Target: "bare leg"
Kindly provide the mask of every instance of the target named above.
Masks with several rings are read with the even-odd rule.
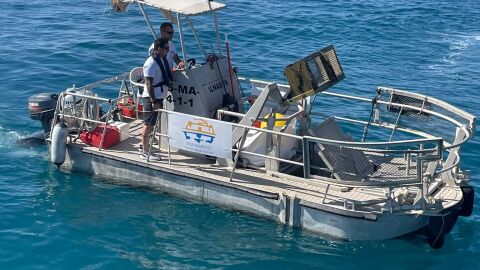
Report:
[[[149,149],[149,145],[150,133],[152,132],[153,128],[153,126],[148,125],[144,124],[142,129],[141,138],[141,143],[144,153],[147,153]]]

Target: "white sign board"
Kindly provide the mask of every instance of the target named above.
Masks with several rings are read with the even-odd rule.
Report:
[[[200,118],[195,116],[182,114],[176,114],[170,113],[168,116],[168,133],[170,145],[173,147],[193,152],[232,160],[232,153],[231,149],[232,143],[232,125],[229,123],[211,119]]]

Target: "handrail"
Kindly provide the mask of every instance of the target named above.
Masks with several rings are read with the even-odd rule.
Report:
[[[115,98],[103,98],[96,96],[87,95],[79,94],[71,92],[62,92],[61,95],[67,95],[76,96],[84,98],[91,99],[108,102],[109,103],[111,103],[118,100],[130,97],[132,95],[125,95]]]
[[[64,96],[69,95],[83,98],[99,100],[100,101],[111,102],[112,99],[97,97],[89,95],[78,94],[73,92],[63,92],[59,95]]]
[[[457,167],[460,162],[460,156],[457,151],[457,153],[454,153],[456,157],[455,162],[450,166],[446,168],[444,168],[438,171],[435,171],[435,174],[438,174],[443,173],[447,171],[451,170],[456,167]]]
[[[469,120],[472,124],[476,119],[476,117],[471,114],[452,105],[442,100],[440,100],[434,97],[419,94],[410,92],[403,90],[386,87],[380,86],[382,87],[378,87],[379,92],[380,91],[385,91],[389,93],[397,94],[401,94],[401,95],[418,99],[422,99],[438,106],[442,107],[451,112],[459,116],[464,119]]]
[[[376,103],[386,105],[393,106],[406,109],[416,110],[416,111],[428,114],[434,115],[445,120],[450,122],[460,128],[464,126],[465,125],[452,118],[444,115],[440,113],[427,109],[409,105],[399,103],[377,100]],[[327,92],[321,92],[321,94],[329,95],[333,96],[340,97],[357,100],[371,103],[373,101],[370,99],[342,94]]]
[[[222,114],[225,115],[233,116],[237,117],[241,118],[239,117],[243,117],[246,115],[241,113],[229,111],[219,109],[218,111],[217,109],[217,120],[220,120]]]
[[[457,127],[463,129],[466,133],[466,138],[457,144],[449,145],[444,146],[444,149],[449,149],[460,146],[464,144],[472,137],[474,130],[474,126],[470,126],[470,129],[468,128],[462,123],[450,117],[440,113],[422,107],[422,108],[405,104],[377,100],[376,103],[386,105],[407,109],[429,114],[436,116],[453,124]],[[438,106],[446,106],[446,109],[452,113],[459,116],[468,121],[472,124],[471,121],[475,121],[475,117],[447,103],[437,99],[428,96],[424,96],[413,94],[410,95],[415,98],[427,98],[431,101],[428,102],[434,101],[439,103]],[[361,101],[371,103],[373,99],[366,98],[350,95],[338,93],[333,93],[328,91],[324,91],[319,94],[325,95]],[[268,84],[268,82],[260,80],[253,79],[249,79],[244,77],[239,77],[239,81],[263,84]],[[405,94],[411,94],[406,91],[398,90],[390,88],[383,87],[379,87],[379,89],[389,91],[393,91],[396,93]],[[289,88],[289,85],[277,84],[281,87]],[[473,120],[465,118],[468,116],[474,119]],[[359,123],[361,121],[355,120]]]
[[[436,160],[441,158],[442,146],[442,138],[426,139],[425,138],[419,139],[407,140],[391,142],[352,142],[333,140],[322,138],[307,136],[298,136],[256,127],[234,123],[229,123],[233,126],[243,128],[246,130],[245,135],[250,130],[255,130],[260,132],[274,134],[278,136],[290,137],[302,141],[304,145],[312,142],[335,145],[341,147],[347,147],[351,149],[357,149],[372,152],[382,153],[427,154],[423,159],[419,157],[417,163],[423,162],[425,160]],[[421,170],[417,173],[418,177],[414,180],[392,181],[386,181],[381,183],[359,182],[352,183],[351,185],[358,186],[394,186],[406,184],[417,184],[424,180],[423,179],[421,171],[423,166],[417,165],[417,170]],[[247,151],[241,151],[248,155],[252,155],[269,159],[279,161],[304,167],[305,172],[310,171],[310,165],[307,164],[310,159],[309,153],[303,160],[303,163],[293,161],[277,157],[272,157],[267,155],[249,152]],[[387,148],[390,147],[406,145],[420,145],[429,144],[429,143],[437,145],[433,148],[416,150],[410,149],[405,150],[383,149],[375,149],[374,146]],[[159,112],[169,114],[186,115],[183,113],[163,109],[158,109]],[[339,183],[338,180],[331,179],[331,183]],[[235,149],[231,149],[231,151],[236,153],[241,150]],[[204,119],[208,120],[208,118],[198,117],[200,119]],[[309,147],[304,147],[305,152]],[[162,134],[163,137],[169,137],[166,135]],[[436,153],[433,155],[428,155],[432,153]],[[309,173],[306,173],[308,179]]]
[[[333,144],[341,146],[348,146],[353,149],[361,150],[365,150],[366,147],[361,146],[392,146],[409,144],[424,143],[433,143],[438,144],[439,141],[444,141],[440,138],[425,138],[419,139],[407,140],[388,142],[354,142],[346,141],[334,140],[318,137],[305,136],[301,137],[301,136],[287,134],[271,130],[263,129],[260,128],[232,123],[233,126],[250,129],[273,134],[278,135],[299,139],[303,138],[308,139],[313,142],[322,143]],[[402,152],[409,153],[426,153],[436,151],[434,150],[412,150],[408,151],[390,150],[374,150],[384,153]],[[229,112],[225,114],[235,116],[242,116],[238,113]],[[286,120],[290,118],[279,118],[276,120]],[[227,111],[219,110],[219,114],[221,112],[223,113]]]
[[[378,100],[377,99],[376,103],[386,105],[396,106],[397,107],[410,109],[425,113],[431,114],[437,116],[454,124],[460,127],[464,126],[463,124],[449,117],[431,110],[414,106],[399,103],[389,102]],[[443,106],[447,106],[450,112],[459,116],[467,120],[464,114],[468,114],[472,117],[474,117],[469,114],[447,103],[437,99],[427,96],[416,96],[416,95],[412,97],[420,99],[422,97],[430,100],[429,102],[433,101],[437,102],[442,103]],[[350,99],[371,103],[372,99],[343,94],[325,91],[320,93],[322,94]],[[380,89],[385,90],[394,91],[395,93],[399,93],[406,94],[410,92],[383,87],[379,87]],[[461,111],[460,113],[454,112],[453,109]]]
[[[246,151],[240,151],[244,154],[270,159],[287,163],[300,166],[304,166],[304,163],[302,163],[294,161],[284,159],[270,156],[265,155],[252,152]],[[240,150],[236,149],[231,149],[231,151],[236,153],[237,152]]]
[[[350,146],[362,148],[366,148],[360,146],[387,146],[385,147],[394,146],[412,144],[423,143],[421,144],[428,143],[433,143],[437,144],[443,141],[443,139],[439,138],[430,139],[426,138],[417,139],[409,140],[405,140],[389,142],[355,142],[345,141],[333,140],[324,138],[308,136],[304,136],[303,138],[310,140],[310,141],[320,143],[335,144],[339,146]]]
[[[465,126],[461,126],[463,127],[460,127],[466,134],[465,138],[461,141],[455,144],[450,145],[446,147],[443,148],[446,150],[448,150],[462,145],[466,143],[471,137],[471,133]]]
[[[473,134],[469,127],[446,115],[427,109],[404,104],[381,101],[376,101],[380,104],[389,105],[419,111],[437,116],[457,126],[465,132],[465,138],[458,143],[446,146],[442,138],[432,136],[424,138],[386,142],[355,142],[336,140],[310,136],[302,136],[235,123],[229,123],[233,126],[243,128],[246,135],[250,130],[294,139],[303,146],[303,160],[299,161],[288,160],[278,156],[271,156],[239,149],[229,149],[237,154],[240,150],[243,154],[260,157],[266,160],[273,160],[303,167],[304,171],[304,178],[309,181],[314,181],[315,175],[310,176],[310,169],[316,167],[310,164],[311,155],[309,151],[312,143],[326,144],[351,149],[380,154],[404,154],[408,156],[412,154],[418,154],[416,161],[417,175],[411,174],[411,178],[391,179],[383,181],[361,182],[352,180],[346,181],[322,177],[322,181],[335,185],[359,187],[373,186],[377,187],[418,186],[423,190],[428,187],[428,178],[423,175],[425,168],[421,163],[442,159],[443,150],[447,150],[461,145],[468,141]],[[110,105],[105,122],[66,114],[59,111],[60,101],[56,105],[54,120],[59,116],[75,118],[81,120],[105,124],[99,148],[101,150],[109,117],[116,102],[131,95],[124,95],[111,99],[68,92],[62,92],[61,96],[70,95],[88,99],[93,99],[106,102]],[[81,87],[75,90],[88,90],[99,85],[125,80],[132,85],[139,86],[144,84],[137,84],[127,79],[132,72],[129,72]],[[329,92],[322,92],[322,94],[368,102],[372,102],[370,99]],[[237,117],[244,117],[244,114],[221,110],[217,110],[217,116],[220,120],[222,115],[229,115]],[[439,174],[455,168],[459,164],[460,156],[456,153],[455,163],[450,166],[434,173]],[[278,120],[290,120],[297,116],[301,111],[287,117],[276,118]],[[158,109],[160,113],[171,114],[184,114],[179,112]],[[159,134],[159,136],[167,138],[168,147],[170,147],[168,134]],[[268,82],[250,79],[250,82],[268,84]],[[396,146],[414,146],[407,149],[395,149]],[[380,127],[390,128],[387,121]],[[282,89],[290,86],[278,84]],[[360,123],[358,119],[348,119]],[[423,149],[426,144],[432,147]],[[196,116],[198,118],[210,119]],[[406,128],[402,130],[409,132]],[[169,163],[171,162],[169,153]]]
[[[427,138],[433,139],[435,137],[427,133],[421,131],[415,130],[399,127],[397,127],[397,130],[413,134]],[[350,123],[362,125],[365,125],[369,122],[365,121],[359,120],[343,117],[335,116],[332,116],[337,120],[342,121]],[[462,145],[467,142],[470,138],[469,136],[466,136],[463,140],[455,144],[448,144],[450,143],[444,141],[444,150],[448,150]],[[395,126],[391,124],[383,123],[370,123],[370,125],[391,129],[395,128]],[[468,135],[472,134],[471,133],[465,126],[459,127]],[[312,112],[313,115],[319,115],[324,116],[324,115],[316,112]]]
[[[370,103],[372,102],[372,98],[366,98],[350,95],[338,93],[334,93],[327,90],[319,93],[319,94],[332,96],[350,99],[362,101]],[[378,100],[377,103],[388,105],[392,105],[420,111],[438,116],[439,113],[434,112],[424,108],[420,108],[413,106],[396,103],[382,101]],[[265,84],[269,84],[269,82],[261,80],[255,79],[251,79],[243,77],[238,77],[239,80],[245,82],[249,82]],[[475,117],[447,103],[432,97],[428,96],[423,96],[424,98],[428,98],[437,102],[443,103],[449,107],[454,108],[462,112],[462,114],[467,114],[472,117]],[[384,87],[379,87],[380,89],[387,90],[391,90],[389,91],[395,90],[395,92],[404,94],[410,92]],[[290,88],[290,86],[285,84],[276,84],[280,87]],[[457,123],[459,127],[463,125],[455,120],[450,118],[444,120],[450,119],[454,121],[453,123]],[[453,113],[465,118],[465,116],[452,112]]]
[[[129,72],[118,75],[93,83],[80,87],[74,89],[76,92],[66,91],[60,93],[59,97],[60,97],[56,105],[53,120],[51,127],[50,134],[57,122],[60,115],[63,118],[71,118],[84,121],[100,124],[105,124],[99,146],[99,150],[103,149],[103,144],[109,120],[112,113],[113,104],[120,100],[130,96],[131,95],[122,95],[115,98],[104,98],[96,96],[81,94],[77,92],[87,91],[89,91],[94,87],[96,87],[100,85],[113,83],[115,82],[122,81],[122,85],[119,92],[121,92],[125,82],[125,78],[129,75]],[[83,99],[100,101],[109,104],[109,107],[104,121],[100,121],[77,116],[75,115],[66,114],[64,110],[60,108],[65,108],[65,97],[68,96],[79,97]],[[75,105],[72,106],[75,108]]]
[[[438,138],[431,138],[407,140],[388,142],[353,142],[334,140],[309,136],[305,136],[307,139],[321,143],[337,144],[343,146],[355,146],[359,147],[366,146],[392,146],[405,144],[424,143],[431,143],[442,139]],[[298,139],[302,139],[302,137],[295,135],[282,133],[276,131],[263,129],[250,126],[241,125],[236,123],[231,123],[233,126],[245,128],[249,129],[293,138]],[[112,99],[98,97],[70,92],[62,92],[61,95],[70,95],[90,99],[94,99],[111,103],[129,96],[129,95],[120,96],[120,97]],[[77,90],[88,89],[96,85],[118,81],[119,77],[127,75],[130,73],[124,73],[124,74],[106,79],[96,83],[91,84],[78,88],[76,88]],[[221,113],[239,117],[243,116],[243,114],[221,110],[217,110],[219,115]],[[467,138],[456,144],[452,145],[444,149],[448,149],[459,146],[468,141],[468,136],[465,137]],[[171,111],[167,111],[163,109],[159,109],[159,111],[176,114],[180,114],[182,113]],[[279,118],[276,120],[290,120],[293,116],[287,117]],[[465,126],[460,127],[469,135],[471,134]],[[417,107],[405,105],[404,108],[418,109]],[[426,113],[438,114],[438,113],[424,109]],[[455,120],[447,117],[446,120],[451,119],[449,120],[455,121]],[[390,103],[390,105],[397,105],[397,103]],[[403,106],[402,104],[398,104],[399,106]],[[389,104],[387,101],[385,104]]]
[[[94,83],[75,88],[75,90],[89,90],[93,88],[99,86],[97,85],[107,84],[123,80],[128,76],[129,72],[127,72],[122,74],[108,78]]]

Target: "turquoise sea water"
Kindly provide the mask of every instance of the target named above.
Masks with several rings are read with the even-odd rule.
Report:
[[[121,185],[84,176],[63,174],[49,163],[47,147],[24,148],[14,144],[17,139],[39,129],[39,123],[28,118],[27,99],[30,95],[43,92],[59,92],[72,84],[81,85],[124,72],[143,63],[151,37],[137,7],[132,7],[127,14],[110,14],[107,1],[85,0],[80,7],[76,1],[16,1],[0,0],[0,159],[0,269],[266,269],[478,269],[480,250],[480,176],[478,157],[480,140],[477,136],[462,149],[462,168],[472,170],[472,183],[477,189],[476,202],[473,216],[459,220],[440,250],[431,250],[418,235],[386,241],[364,242],[341,242],[241,213],[174,197],[159,191]],[[344,1],[253,1],[227,0],[228,8],[218,13],[222,32],[229,34],[233,62],[242,75],[283,82],[283,68],[288,64],[326,45],[335,44],[347,78],[331,91],[371,96],[378,85],[397,87],[435,96],[460,107],[476,115],[480,115],[478,94],[480,90],[480,1],[388,1],[384,0]],[[212,18],[195,18],[202,33],[208,33],[212,24]],[[150,11],[157,27],[161,19],[156,12]]]

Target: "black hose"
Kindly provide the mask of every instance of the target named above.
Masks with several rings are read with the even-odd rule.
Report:
[[[220,68],[218,62],[218,57],[215,57],[214,59],[215,63],[216,61],[217,69],[221,78],[221,84],[222,84],[225,91],[225,94],[229,95],[228,94],[228,90],[227,92],[226,86],[224,82],[223,76],[220,70]]]
[[[377,90],[377,94],[376,95],[372,100],[372,105],[370,114],[366,127],[365,127],[363,136],[361,141],[364,142],[367,136],[369,127],[370,125],[371,119],[374,113],[374,107],[378,100],[380,96],[381,92],[380,90]]]

